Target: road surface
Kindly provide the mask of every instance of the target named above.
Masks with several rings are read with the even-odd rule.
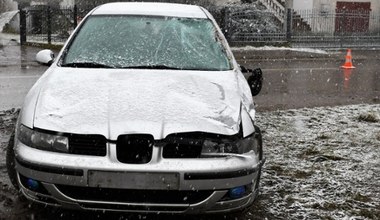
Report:
[[[0,45],[0,110],[3,110],[13,108],[19,108],[22,104],[23,100],[25,96],[28,91],[46,69],[47,68],[38,64],[34,61],[35,54],[41,49],[30,47],[22,47],[18,46],[16,42],[10,41],[7,45],[3,46]]]
[[[353,51],[353,62],[357,69],[349,70],[344,70],[340,68],[345,59],[345,51],[331,52],[327,54],[315,54],[311,53],[286,51],[281,50],[277,51],[234,50],[234,54],[240,64],[250,68],[262,67],[264,74],[264,84],[262,92],[255,99],[258,111],[308,107],[341,105],[367,103],[380,103],[380,56],[378,50],[371,50]],[[21,47],[10,41],[9,44],[0,48],[0,110],[20,107],[27,92],[47,67],[37,64],[34,60],[35,54],[41,49],[30,47]]]
[[[16,194],[7,177],[5,166],[5,147],[14,126],[16,112],[1,110],[20,107],[25,94],[46,68],[34,62],[34,55],[40,49],[29,47],[21,48],[11,42],[6,46],[0,48],[0,199],[0,220],[19,219],[138,219],[221,219],[331,219],[348,219],[353,216],[359,219],[378,219],[380,209],[378,176],[379,168],[379,156],[380,131],[377,123],[358,120],[362,114],[371,115],[379,111],[379,105],[345,106],[333,108],[316,108],[259,113],[257,121],[262,128],[267,160],[263,173],[261,193],[259,199],[245,215],[229,216],[197,216],[137,215],[94,212],[78,212],[31,205]],[[380,64],[377,51],[353,51],[355,70],[344,71],[338,67],[344,63],[344,51],[322,55],[281,51],[247,51],[239,50],[234,52],[240,64],[252,68],[259,67],[263,68],[265,81],[262,93],[255,98],[259,111],[332,105],[343,105],[359,103],[379,103],[380,88],[379,71]]]
[[[339,67],[345,63],[345,51],[337,52],[331,51],[326,54],[315,54],[284,51],[236,51],[235,56],[240,64],[250,68],[261,67],[264,73],[264,84],[262,92],[256,98],[256,102],[259,110],[268,110],[298,108],[307,107],[328,106],[369,103],[380,103],[380,56],[378,50],[353,50],[353,63],[356,68],[351,70],[346,70]]]

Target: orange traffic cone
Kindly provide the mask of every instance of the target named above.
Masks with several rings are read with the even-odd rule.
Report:
[[[355,68],[352,63],[352,58],[351,49],[348,49],[347,52],[345,64],[342,66],[340,67],[346,69],[351,69]]]

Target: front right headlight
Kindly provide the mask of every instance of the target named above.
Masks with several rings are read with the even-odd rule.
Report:
[[[20,125],[18,132],[18,138],[20,142],[30,147],[48,151],[63,152],[68,153],[69,151],[69,147],[68,138],[62,135],[52,134],[45,132],[34,130],[27,127],[23,125]]]
[[[259,148],[259,144],[256,137],[255,138],[255,133],[254,133],[249,136],[244,138],[238,138],[234,140],[225,139],[219,140],[206,139],[203,143],[202,150],[202,155],[213,154],[244,154],[252,151],[258,154]]]

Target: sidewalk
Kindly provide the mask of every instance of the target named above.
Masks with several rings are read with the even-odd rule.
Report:
[[[269,46],[259,47],[247,46],[245,47],[233,47],[231,48],[234,55],[237,60],[284,60],[307,59],[311,60],[316,59],[343,60],[346,53],[346,49],[332,49],[326,50],[306,48],[299,48],[277,47]],[[355,60],[372,59],[379,59],[379,52],[380,50],[375,48],[371,49],[366,48],[361,50],[359,49],[353,49],[353,55]],[[17,34],[12,34],[0,33],[0,47],[12,45],[13,46],[20,45],[20,36]],[[56,52],[60,50],[64,43],[63,42],[53,43],[49,45],[45,42],[30,39],[30,42],[28,42],[28,46],[36,47],[41,48],[53,48]]]
[[[4,46],[9,45],[9,43],[13,42],[19,44],[20,42],[20,36],[18,34],[14,34],[2,33],[0,31],[0,47]]]
[[[232,50],[237,60],[284,60],[307,59],[313,60],[315,59],[319,59],[340,60],[344,59],[346,53],[346,49],[333,49],[325,50],[305,48],[297,48],[275,47],[268,46],[260,47],[254,47],[248,46],[246,47],[233,47]],[[364,49],[356,49],[352,50],[353,56],[355,60],[372,59],[380,59],[380,55],[379,54],[380,50],[375,48],[371,49],[366,48]]]
[[[27,39],[27,41],[26,46],[30,46],[42,48],[47,48],[55,50],[59,50],[64,44],[66,42],[53,42],[49,45],[46,41],[43,41],[37,38],[32,37],[34,36],[29,36]],[[20,36],[19,34],[15,34],[3,33],[0,32],[0,47],[3,46],[13,45],[15,44],[20,45]]]
[[[25,68],[32,66],[39,66],[35,61],[35,57],[38,52],[41,48],[26,46],[20,46],[19,39],[19,35],[6,34],[0,33],[0,62],[3,69],[14,66]]]

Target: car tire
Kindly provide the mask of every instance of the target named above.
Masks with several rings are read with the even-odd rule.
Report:
[[[255,126],[255,137],[257,140],[259,148],[259,160],[262,161],[263,157],[262,137],[261,131],[259,127],[257,126]],[[256,191],[256,197],[258,196],[259,192],[260,179],[261,175],[261,165],[259,168],[256,184],[255,182],[254,190]]]
[[[8,175],[11,182],[14,187],[18,190],[19,190],[19,185],[18,185],[16,169],[15,168],[16,164],[15,159],[14,146],[15,132],[13,132],[8,143],[6,155],[6,166]]]

